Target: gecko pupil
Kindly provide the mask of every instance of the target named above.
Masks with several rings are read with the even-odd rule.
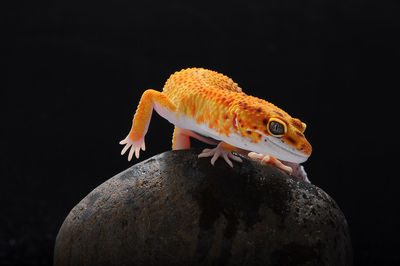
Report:
[[[275,121],[271,121],[269,127],[270,130],[272,134],[279,135],[285,134],[284,133],[284,126],[280,123]]]

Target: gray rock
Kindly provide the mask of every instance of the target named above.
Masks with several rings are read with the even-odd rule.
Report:
[[[274,167],[267,166],[245,159],[242,164],[236,163],[232,169],[221,159],[217,160],[215,167],[211,166],[209,158],[197,159],[198,149],[166,152],[135,165],[110,179],[95,189],[73,208],[61,227],[56,240],[54,261],[55,265],[336,265],[352,265],[352,252],[347,223],[343,214],[334,201],[321,189],[292,177]]]

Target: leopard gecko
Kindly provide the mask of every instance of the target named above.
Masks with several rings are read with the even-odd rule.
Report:
[[[190,149],[190,137],[195,138],[205,143],[217,145],[214,149],[204,149],[197,157],[211,157],[211,165],[221,156],[229,166],[233,167],[232,161],[242,162],[241,158],[231,152],[237,153],[259,161],[263,164],[271,164],[305,181],[309,182],[303,167],[299,164],[306,161],[312,152],[312,148],[304,135],[306,124],[265,100],[245,94],[239,86],[230,78],[217,72],[201,68],[189,68],[173,73],[166,82],[162,92],[150,89],[145,91],[142,96],[133,119],[131,130],[125,139],[119,143],[124,146],[121,155],[130,149],[128,157],[129,162],[134,154],[138,159],[140,150],[145,150],[145,142],[144,138],[147,132],[153,109],[162,117],[166,119],[175,126],[172,139],[172,150]]]

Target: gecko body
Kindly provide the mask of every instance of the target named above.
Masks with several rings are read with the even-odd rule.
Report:
[[[241,163],[241,158],[231,153],[234,151],[257,160],[262,163],[275,165],[283,170],[293,174],[293,169],[278,160],[289,162],[292,166],[306,161],[310,155],[312,150],[311,146],[304,136],[305,124],[274,105],[264,100],[245,94],[239,86],[230,78],[217,72],[201,68],[188,68],[172,74],[164,85],[163,91],[148,90],[143,93],[133,120],[131,130],[126,138],[119,143],[125,145],[122,151],[122,155],[131,147],[128,158],[130,161],[134,153],[138,159],[140,149],[145,150],[144,137],[147,132],[153,109],[161,116],[166,119],[175,126],[172,143],[172,149],[185,149],[190,148],[190,136],[209,144],[217,144],[217,148],[204,150],[198,157],[212,157],[211,161],[212,165],[220,156],[232,167],[231,159]],[[302,179],[308,180],[302,167],[294,174]]]

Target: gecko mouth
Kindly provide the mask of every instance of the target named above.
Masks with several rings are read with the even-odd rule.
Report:
[[[273,147],[273,150],[277,150],[277,154],[276,155],[270,154],[281,160],[284,160],[290,162],[296,163],[300,163],[305,162],[308,158],[310,156],[307,156],[286,144],[283,140],[274,138],[275,137],[267,137],[269,143],[271,143]]]

